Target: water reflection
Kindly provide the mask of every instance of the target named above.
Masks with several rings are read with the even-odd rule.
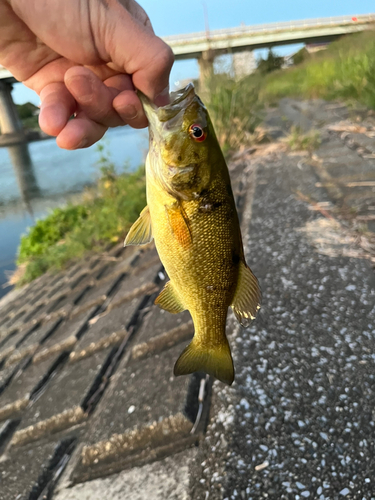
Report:
[[[6,147],[13,167],[16,174],[17,181],[22,201],[28,213],[32,214],[31,200],[36,197],[40,196],[40,191],[35,174],[34,168],[30,154],[28,143],[25,142]]]

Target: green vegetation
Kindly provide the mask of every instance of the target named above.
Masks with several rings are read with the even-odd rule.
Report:
[[[33,104],[29,102],[28,102],[21,105],[16,105],[18,113],[19,116],[21,120],[35,116],[39,114],[39,108]]]
[[[39,129],[38,118],[39,112],[39,108],[33,104],[29,102],[20,105],[16,105],[19,117],[24,127],[28,129]]]
[[[102,156],[101,163],[101,176],[96,187],[86,191],[80,204],[55,209],[45,218],[37,222],[21,240],[17,264],[23,268],[23,273],[17,273],[18,285],[29,282],[49,270],[55,271],[91,252],[101,251],[111,243],[121,241],[146,204],[144,167],[132,173],[126,172],[117,175],[114,166]]]
[[[308,60],[311,56],[305,47],[304,47],[301,49],[293,55],[293,63],[294,65],[298,65],[307,60]]]
[[[269,49],[267,58],[266,59],[260,58],[257,63],[257,70],[260,74],[264,75],[268,73],[270,73],[277,70],[281,68],[284,62],[284,58],[280,56],[275,55],[273,51]]]
[[[372,30],[365,32],[345,37],[331,44],[327,50],[313,54],[298,66],[292,68],[274,72],[266,77],[260,93],[261,100],[266,103],[273,102],[285,96],[308,98],[340,99],[350,103],[360,103],[371,108],[375,108],[375,34]]]
[[[210,114],[218,139],[223,151],[226,155],[242,146],[250,145],[253,141],[253,134],[255,129],[260,123],[262,118],[261,113],[262,105],[258,102],[259,86],[260,79],[258,75],[251,75],[240,80],[236,81],[227,74],[216,74],[211,77],[207,83],[207,91],[204,97],[204,101]]]
[[[292,125],[290,135],[286,139],[286,141],[291,150],[294,151],[306,150],[311,154],[314,150],[318,148],[321,142],[320,135],[318,131],[311,131],[306,134],[303,134],[299,127],[293,126]]]
[[[226,74],[214,74],[209,80],[203,97],[211,116],[220,143],[226,155],[242,146],[249,145],[255,141],[254,130],[261,121],[261,110],[263,105],[274,105],[283,97],[317,98],[342,100],[349,104],[361,104],[375,109],[375,34],[372,30],[344,37],[329,45],[328,49],[310,55],[304,47],[294,55],[295,66],[281,70],[282,58],[269,51],[267,59],[258,61],[258,69],[254,74],[237,81]],[[304,149],[311,149],[318,139],[311,136],[301,139],[300,131],[291,131],[291,142],[298,144]]]

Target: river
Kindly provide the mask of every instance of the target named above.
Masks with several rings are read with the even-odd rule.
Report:
[[[100,173],[98,163],[100,155],[97,145],[82,150],[68,151],[58,148],[54,138],[41,141],[0,148],[0,298],[12,288],[6,285],[7,277],[15,268],[15,261],[20,238],[35,221],[44,216],[54,207],[64,205],[68,200],[76,198],[83,189],[93,183]],[[135,168],[144,162],[148,144],[147,130],[136,130],[126,127],[109,130],[101,141],[110,160],[120,169],[127,164],[131,168]]]

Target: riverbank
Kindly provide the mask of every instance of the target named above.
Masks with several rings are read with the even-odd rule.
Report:
[[[146,206],[145,175],[143,167],[131,173],[116,173],[115,167],[104,158],[101,165],[101,176],[95,187],[87,188],[84,192],[80,203],[70,204],[62,208],[56,208],[46,217],[38,221],[21,239],[17,261],[18,268],[11,279],[11,283],[20,286],[33,280],[48,271],[57,272],[68,264],[78,260],[84,255],[88,257],[93,254],[104,250],[109,245],[124,239],[127,232],[142,210]]]
[[[260,91],[260,99],[267,104],[276,104],[281,97],[296,97],[306,99],[319,98],[344,101],[350,106],[358,107],[359,105],[375,110],[375,29],[344,37],[330,44],[327,49],[310,55],[298,65],[287,69],[275,71],[267,75]]]
[[[194,333],[188,313],[168,314],[152,304],[167,280],[153,246],[123,248],[120,243],[55,275],[47,273],[22,289],[0,312],[0,469],[3,500],[47,492],[55,500],[101,499],[142,500],[186,499],[203,500],[279,498],[371,498],[374,484],[368,465],[372,463],[374,379],[375,326],[373,322],[375,289],[375,245],[370,225],[374,221],[375,145],[375,121],[371,115],[351,119],[352,111],[338,102],[282,100],[277,107],[267,109],[263,127],[269,142],[238,153],[230,164],[230,173],[241,223],[246,260],[260,281],[264,300],[258,318],[247,328],[241,328],[230,313],[227,328],[236,370],[236,381],[230,388],[201,375],[173,378],[173,363]],[[321,142],[314,151],[290,151],[287,141],[292,125],[320,131]]]
[[[17,252],[21,237],[38,220],[45,217],[55,208],[65,206],[69,203],[80,204],[82,193],[85,189],[94,186],[100,176],[100,168],[99,163],[102,155],[97,144],[85,150],[67,151],[59,149],[54,138],[47,140],[18,144],[0,150],[0,297],[10,289],[2,287],[8,280],[8,275],[14,271]],[[148,142],[147,131],[124,128],[110,129],[100,143],[106,151],[105,157],[121,171],[126,165],[131,171],[144,163]]]

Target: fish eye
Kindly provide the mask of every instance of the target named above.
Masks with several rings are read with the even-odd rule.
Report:
[[[203,129],[199,124],[192,124],[189,128],[189,133],[192,138],[193,139],[198,142],[200,142],[204,141],[207,135]]]

